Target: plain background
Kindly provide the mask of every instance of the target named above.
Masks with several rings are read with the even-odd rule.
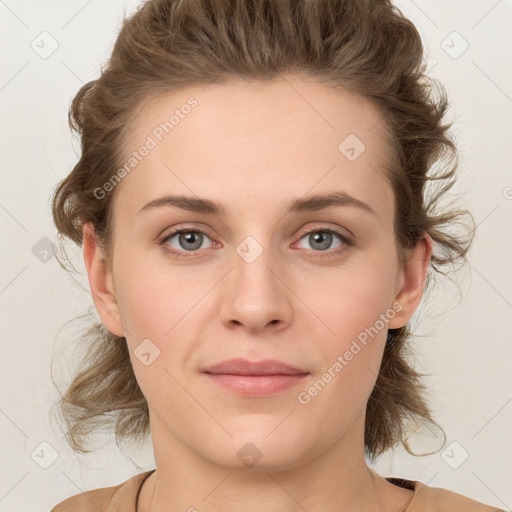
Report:
[[[50,197],[58,182],[69,173],[79,154],[79,144],[67,126],[67,112],[71,99],[82,84],[97,77],[112,48],[124,12],[130,14],[138,3],[133,0],[54,0],[48,1],[0,0],[2,58],[0,72],[1,138],[2,149],[0,199],[1,246],[0,301],[3,333],[0,378],[1,391],[0,422],[2,465],[0,476],[0,510],[47,510],[65,498],[93,488],[117,485],[133,475],[155,467],[150,441],[143,447],[116,446],[113,436],[98,436],[100,449],[82,457],[72,452],[50,410],[58,395],[49,374],[51,359],[57,349],[74,339],[78,324],[70,324],[59,332],[65,323],[85,311],[92,304],[80,249],[68,244],[69,255],[81,274],[69,276],[47,250],[57,237],[50,215]],[[455,285],[445,284],[421,311],[415,347],[418,369],[431,375],[425,378],[435,416],[448,439],[441,452],[416,458],[401,450],[385,455],[374,467],[380,474],[419,480],[433,487],[443,487],[508,510],[512,507],[512,384],[510,375],[512,300],[512,200],[511,141],[512,99],[511,52],[512,0],[401,0],[396,4],[416,24],[426,46],[431,76],[442,80],[452,100],[450,115],[460,154],[458,193],[472,212],[479,227],[467,268],[458,279],[461,295]],[[438,449],[440,443],[420,430],[411,440],[420,452]],[[66,375],[57,384],[64,386]]]

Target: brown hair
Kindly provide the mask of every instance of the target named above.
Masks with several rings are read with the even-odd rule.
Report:
[[[102,187],[122,164],[126,129],[146,100],[188,86],[239,79],[272,80],[284,73],[313,78],[322,84],[361,95],[378,107],[392,147],[392,157],[385,168],[396,197],[395,226],[396,242],[402,262],[408,249],[415,246],[426,232],[434,240],[434,250],[427,278],[427,289],[434,271],[447,276],[447,269],[464,262],[473,237],[473,228],[451,235],[447,229],[460,222],[469,212],[455,208],[454,203],[441,207],[440,200],[454,183],[458,157],[456,147],[443,120],[449,104],[443,85],[427,76],[420,36],[414,25],[388,0],[148,0],[132,16],[125,18],[110,58],[100,77],[85,84],[74,97],[69,112],[70,127],[81,135],[81,157],[67,177],[59,183],[53,197],[52,214],[59,234],[82,246],[82,223],[93,223],[98,242],[109,258],[112,233],[112,202],[115,190],[99,201],[93,192]],[[59,404],[68,428],[68,441],[76,452],[88,452],[82,441],[98,426],[107,424],[109,411],[116,414],[115,438],[140,440],[150,433],[147,403],[134,375],[125,338],[112,335],[97,321],[80,340],[88,351]],[[419,374],[407,360],[410,349],[408,342],[412,335],[408,326],[389,331],[380,371],[368,402],[365,429],[365,451],[372,460],[401,441],[410,453],[406,437],[412,421],[436,426],[424,396],[425,390]]]

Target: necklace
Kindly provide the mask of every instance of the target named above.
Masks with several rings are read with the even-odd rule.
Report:
[[[149,510],[150,512],[152,504],[157,482],[158,474],[157,472],[155,479],[155,483],[154,485],[150,503]],[[140,492],[145,481],[145,479],[141,484],[137,493],[136,500],[136,512],[139,512],[138,503]],[[151,476],[152,473],[146,477],[146,479],[150,476]],[[156,468],[155,470],[152,472],[156,472]]]
[[[413,495],[405,507],[406,508],[402,508],[400,512],[407,512],[412,502],[416,496],[417,494],[416,488],[413,490],[415,491]],[[157,472],[155,479],[155,481],[149,507],[148,512],[151,512],[151,509],[157,482],[158,474]],[[144,482],[144,480],[139,488],[136,499],[136,512],[139,512],[138,503],[138,499]],[[149,474],[147,478],[150,476]],[[155,471],[153,472],[156,472],[156,468]]]
[[[416,489],[413,495],[405,507],[406,508],[401,509],[401,511],[399,512],[406,512],[408,511],[410,506],[417,494]]]

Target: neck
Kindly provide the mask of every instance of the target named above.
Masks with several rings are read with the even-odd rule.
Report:
[[[264,456],[254,467],[245,467],[238,462],[212,460],[196,452],[193,447],[181,442],[162,428],[157,418],[152,418],[152,435],[157,471],[148,478],[139,498],[139,512],[166,512],[173,510],[212,512],[234,512],[242,509],[246,512],[260,512],[262,508],[269,512],[296,512],[298,508],[312,512],[338,512],[342,511],[373,512],[394,512],[403,509],[412,496],[412,492],[392,485],[367,467],[364,457],[363,439],[346,434],[322,453],[312,457],[307,454],[298,459],[264,462]],[[362,431],[359,425],[355,425],[357,431]]]

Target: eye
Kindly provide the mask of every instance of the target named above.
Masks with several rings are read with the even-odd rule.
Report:
[[[160,240],[159,244],[165,252],[169,253],[178,258],[190,258],[194,252],[207,248],[206,239],[212,240],[204,231],[196,228],[182,228],[175,230]],[[349,238],[340,231],[333,228],[321,227],[317,227],[316,229],[306,232],[299,240],[306,239],[310,246],[310,250],[317,252],[339,253],[352,244]],[[335,250],[328,251],[332,244],[337,239],[339,243]]]
[[[305,239],[310,246],[310,249],[316,252],[326,252],[331,246],[334,241],[339,240],[339,245],[334,249],[339,249],[329,252],[339,252],[344,249],[344,246],[350,245],[350,241],[344,234],[337,230],[332,228],[316,228],[316,229],[309,231],[302,236],[301,240]]]
[[[203,242],[205,241],[205,237],[209,239],[208,235],[204,231],[197,229],[191,229],[184,228],[174,231],[163,238],[160,243],[164,250],[174,255],[179,258],[186,258],[190,256],[183,254],[183,252],[195,252],[200,249],[205,249]],[[176,238],[174,242],[177,245],[170,245],[178,250],[172,250],[167,242],[173,240],[171,239]]]

